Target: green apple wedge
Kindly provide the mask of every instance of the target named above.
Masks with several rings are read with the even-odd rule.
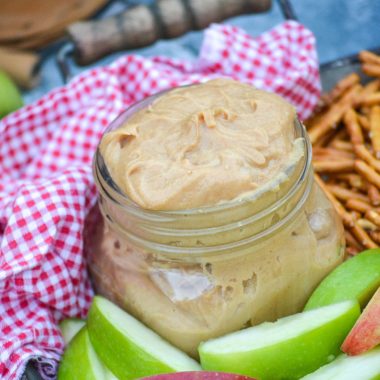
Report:
[[[9,76],[5,72],[0,70],[0,119],[10,113],[16,110],[22,106],[23,102],[19,91],[17,87]]]
[[[304,309],[308,310],[346,300],[353,299],[358,301],[362,308],[364,307],[380,285],[380,249],[372,249],[363,252],[341,264],[324,279],[312,294]]]
[[[91,344],[88,333],[87,328],[83,327],[73,338],[67,347],[62,358],[58,371],[58,380],[118,380],[101,362]]]
[[[164,373],[201,370],[200,364],[173,346],[136,319],[108,300],[99,296],[95,296],[88,315],[88,326],[90,339],[98,355],[104,364],[120,379],[134,379]]]
[[[350,300],[282,318],[272,323],[267,322],[218,338],[201,343],[199,350],[202,368],[211,371],[220,371],[240,374],[263,380],[298,379],[334,359],[340,352],[339,348],[341,344],[360,314],[360,308],[357,302]]]
[[[61,322],[59,326],[66,346],[67,345],[70,344],[69,343],[72,339],[79,331],[85,325],[85,321],[77,318],[67,318]]]
[[[367,352],[364,354],[353,357],[347,356],[342,354],[332,362],[322,367],[316,371],[302,378],[302,380],[380,380],[380,347]]]

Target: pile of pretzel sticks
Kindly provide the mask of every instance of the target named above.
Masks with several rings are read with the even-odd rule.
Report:
[[[313,148],[313,163],[316,179],[334,205],[342,219],[345,227],[346,247],[347,255],[354,255],[366,248],[380,247],[380,56],[367,51],[362,51],[359,55],[362,72],[372,79],[366,84],[362,84],[359,75],[355,73],[350,74],[337,83],[333,89],[322,97],[320,106],[314,115],[304,123],[307,127]]]

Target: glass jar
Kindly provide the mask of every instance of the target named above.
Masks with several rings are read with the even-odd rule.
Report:
[[[98,206],[92,212],[86,227],[85,240],[89,268],[95,291],[112,300],[173,344],[196,358],[197,348],[201,341],[265,321],[270,321],[300,311],[316,286],[344,257],[343,226],[332,205],[314,181],[311,163],[311,148],[304,126],[296,119],[293,131],[303,150],[302,159],[289,164],[280,175],[245,198],[210,207],[176,211],[154,211],[142,209],[119,190],[109,174],[99,150],[94,158],[94,175],[99,194]],[[132,106],[111,125],[108,131],[119,127],[134,113],[150,104],[159,94]]]

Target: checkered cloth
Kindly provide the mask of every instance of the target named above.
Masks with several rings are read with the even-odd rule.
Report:
[[[91,171],[92,157],[104,129],[130,104],[163,89],[222,76],[227,76],[281,94],[296,106],[301,119],[308,116],[317,102],[320,92],[320,85],[314,36],[298,22],[287,21],[255,39],[238,28],[226,25],[213,25],[206,30],[199,58],[194,61],[187,61],[162,57],[145,58],[135,55],[124,56],[108,66],[89,70],[75,78],[66,86],[54,90],[38,101],[25,107],[0,121],[0,290],[0,379],[19,379],[29,358],[43,358],[52,364],[58,362],[64,346],[57,323],[65,317],[85,318],[93,295],[82,253],[82,232],[87,213],[96,201],[96,192]]]

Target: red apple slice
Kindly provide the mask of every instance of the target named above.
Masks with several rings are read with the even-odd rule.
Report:
[[[255,380],[251,378],[241,375],[225,373],[221,372],[199,371],[193,371],[191,372],[181,372],[165,374],[158,375],[147,377],[140,380]]]
[[[349,355],[358,355],[367,351],[380,344],[380,287],[374,295],[368,304],[343,343],[341,348],[343,352],[347,353]]]

